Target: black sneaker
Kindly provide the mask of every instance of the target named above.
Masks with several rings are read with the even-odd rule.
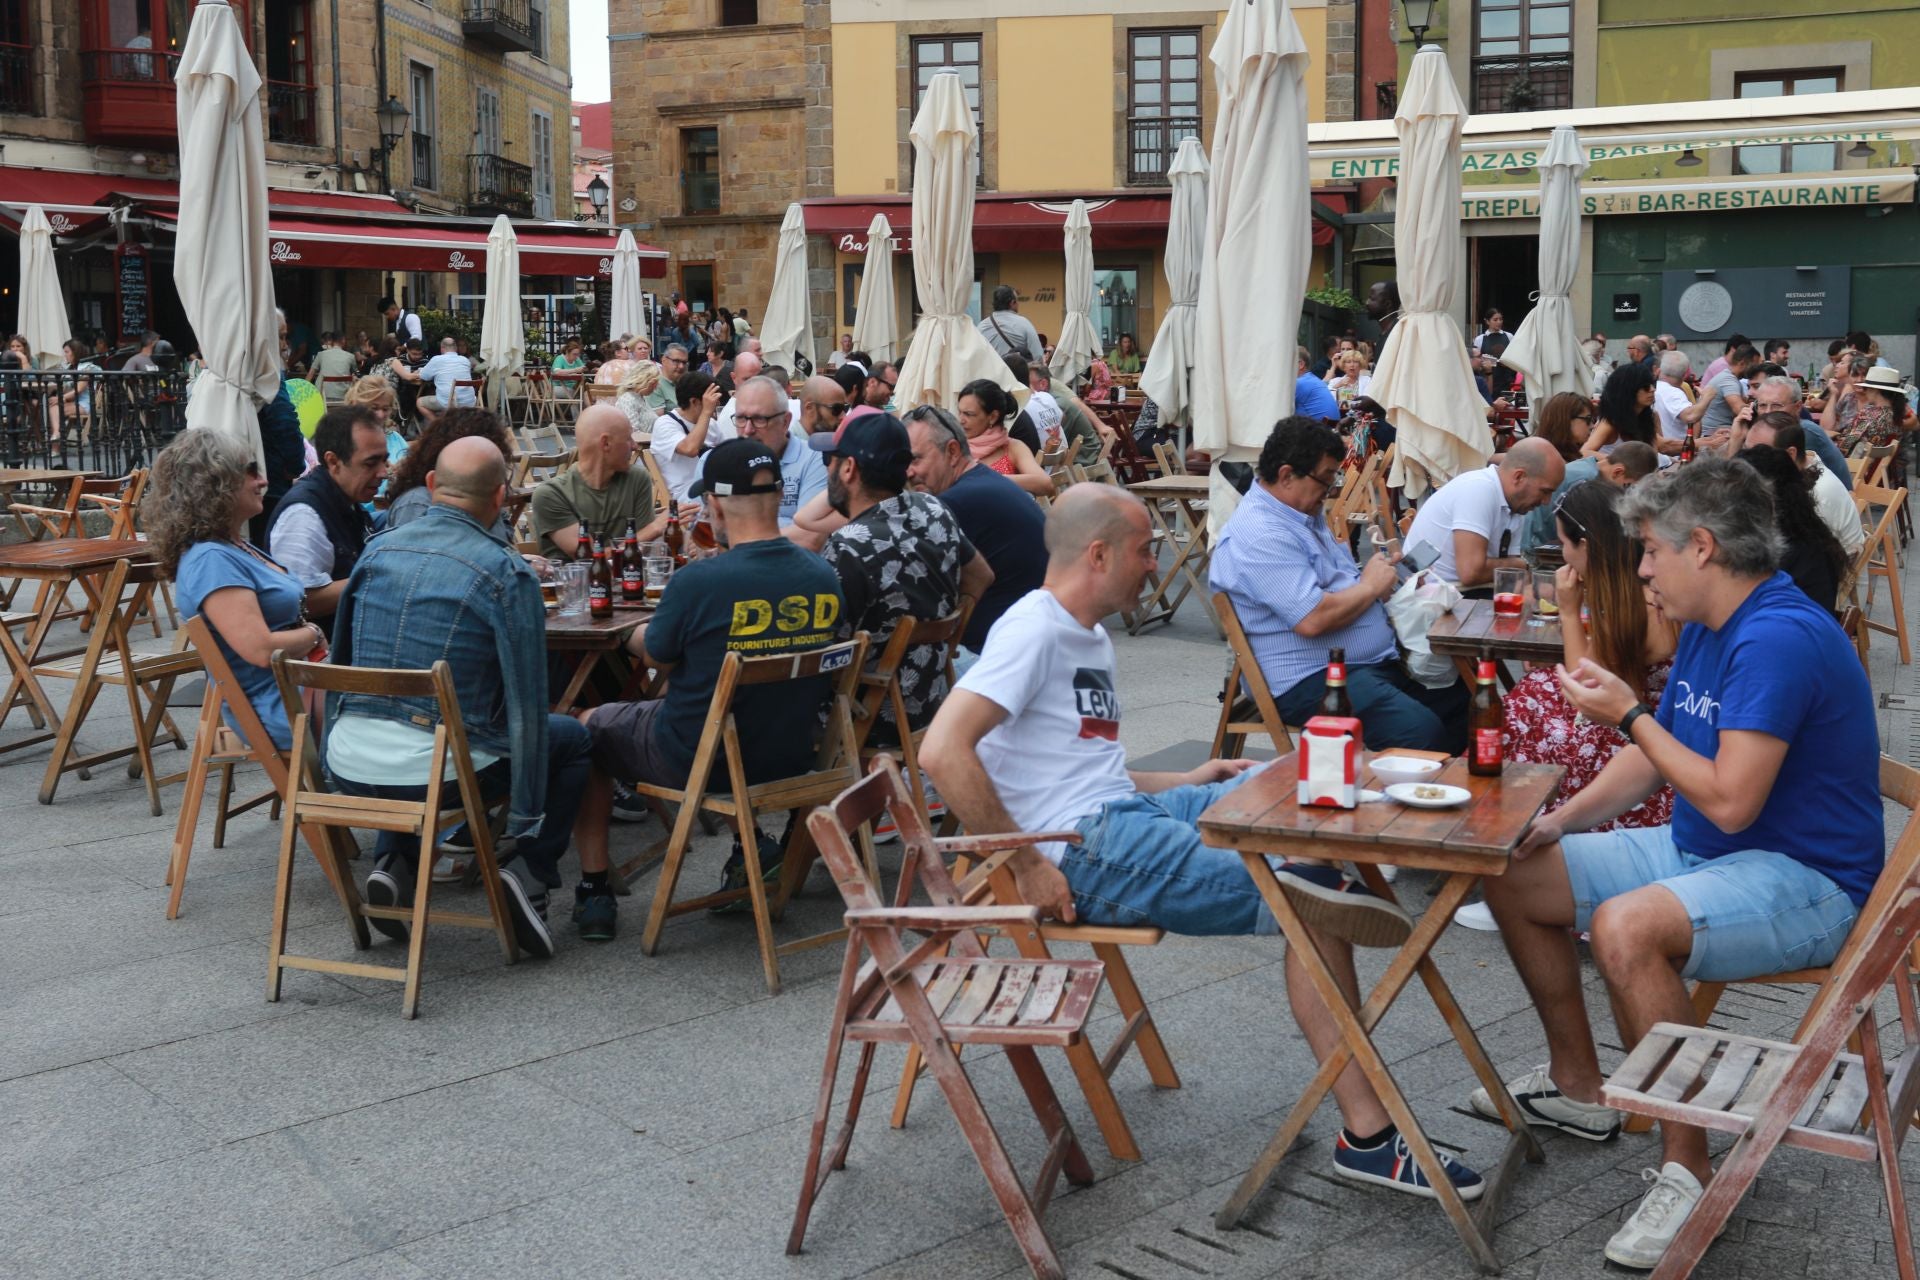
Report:
[[[554,942],[545,922],[547,895],[543,889],[537,897],[530,894],[515,875],[508,871],[501,871],[498,876],[520,949],[524,952],[540,958],[551,958],[555,952]]]
[[[755,833],[758,839],[762,869],[762,884],[770,892],[778,888],[781,872],[782,846],[774,844],[756,828]],[[737,837],[733,843],[731,854],[724,870],[720,893],[747,889],[748,883],[743,844]],[[710,914],[719,915],[751,912],[751,896],[743,896],[708,908]]]
[[[612,820],[633,823],[645,822],[654,815],[645,799],[623,784],[615,783],[611,814]]]
[[[382,907],[411,907],[413,897],[412,878],[398,860],[390,856],[381,858],[368,875],[363,897],[368,905]],[[400,920],[371,916],[366,919],[372,928],[388,938],[403,943],[409,940],[409,926]]]
[[[576,904],[572,916],[582,940],[596,942],[610,941],[615,937],[617,928],[617,900],[610,884],[595,886],[583,882],[575,887]]]

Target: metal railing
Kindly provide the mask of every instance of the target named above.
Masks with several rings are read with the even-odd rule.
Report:
[[[0,370],[0,466],[93,470],[116,476],[150,463],[153,456],[184,428],[188,378],[185,372],[101,372]]]
[[[0,114],[35,114],[35,97],[32,76],[32,51],[30,46],[11,43],[0,43]]]
[[[275,142],[303,145],[315,145],[318,136],[317,101],[316,89],[313,85],[269,80],[266,85],[268,114],[269,138]]]
[[[529,0],[465,0],[462,9],[463,30],[466,35],[503,49],[531,52],[536,51],[538,38]]]
[[[533,210],[532,167],[492,154],[478,153],[468,155],[468,203],[470,211],[478,213],[505,213],[511,215],[530,216]]]
[[[1376,104],[1381,118],[1392,118],[1397,111],[1398,84],[1394,81],[1380,81],[1375,83]]]
[[[1480,57],[1472,60],[1473,112],[1480,113],[1558,109],[1572,107],[1572,55],[1563,53],[1508,57]]]
[[[1166,184],[1166,172],[1182,140],[1190,136],[1200,136],[1201,118],[1195,115],[1164,117],[1129,116],[1127,120],[1127,181],[1131,184]]]
[[[82,51],[83,83],[114,83],[173,87],[180,58],[178,54],[144,49],[113,48]]]

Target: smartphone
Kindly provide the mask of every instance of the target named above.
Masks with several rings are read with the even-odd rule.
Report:
[[[1398,563],[1399,567],[1404,568],[1410,575],[1422,571],[1434,563],[1439,558],[1439,552],[1431,543],[1423,541],[1410,548]]]

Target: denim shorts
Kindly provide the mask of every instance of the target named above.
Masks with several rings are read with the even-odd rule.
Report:
[[[1781,853],[1747,849],[1708,859],[1678,850],[1669,826],[1569,835],[1560,842],[1576,908],[1575,928],[1585,931],[1601,901],[1656,883],[1671,892],[1687,911],[1694,930],[1694,947],[1682,974],[1685,978],[1716,982],[1734,981],[1829,964],[1839,952],[1858,914],[1850,898],[1827,876]]]

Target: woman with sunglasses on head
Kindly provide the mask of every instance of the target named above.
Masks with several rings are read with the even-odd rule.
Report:
[[[1009,436],[1007,424],[1018,411],[1014,397],[993,380],[982,378],[968,383],[957,396],[957,414],[975,460],[1004,475],[1030,494],[1050,498],[1055,494],[1055,486],[1028,446]]]

